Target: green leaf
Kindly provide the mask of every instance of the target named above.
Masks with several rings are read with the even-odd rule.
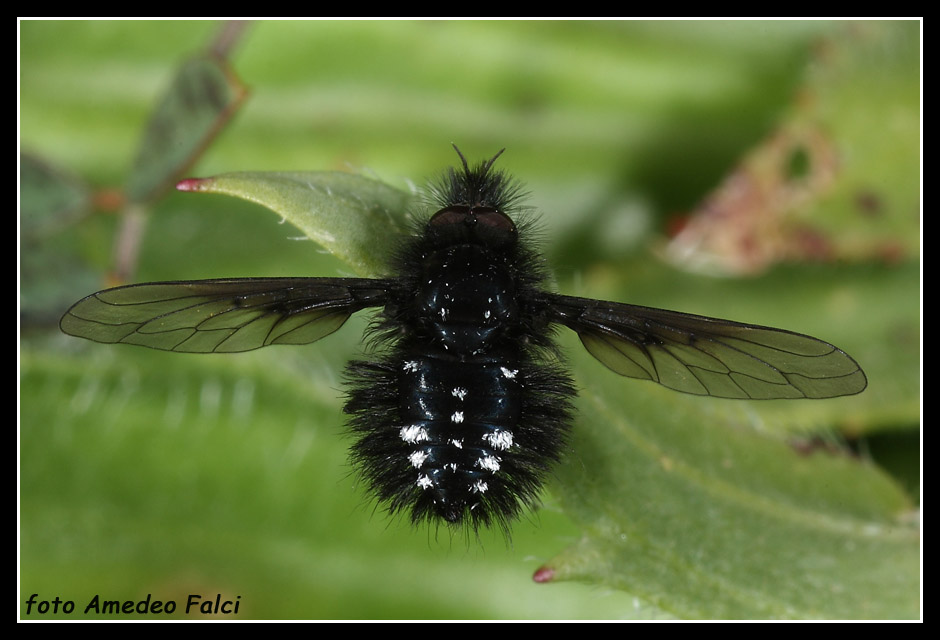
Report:
[[[338,172],[242,172],[226,174],[210,178],[183,180],[177,187],[181,190],[231,195],[266,206],[294,225],[312,240],[346,262],[360,275],[381,275],[387,266],[389,240],[403,233],[408,227],[407,213],[416,196],[362,176]]]
[[[911,502],[898,483],[872,463],[838,447],[807,451],[762,433],[761,403],[720,401],[673,394],[652,384],[624,384],[587,363],[577,368],[582,386],[578,424],[570,460],[559,470],[556,488],[566,512],[582,527],[582,537],[542,567],[542,579],[581,579],[626,591],[664,611],[683,618],[916,618],[919,614],[919,530]]]

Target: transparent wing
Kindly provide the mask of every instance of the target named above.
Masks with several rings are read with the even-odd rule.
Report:
[[[246,278],[150,283],[125,286],[97,292],[77,302],[61,319],[60,326],[65,333],[99,342],[132,344],[170,351],[202,353],[246,351],[274,344],[306,344],[317,340],[337,330],[354,312],[367,307],[384,304],[391,281],[349,278]]]
[[[760,399],[789,398],[826,398],[860,393],[867,385],[866,376],[854,359],[833,345],[812,337],[779,329],[645,307],[544,293],[539,294],[537,304],[548,307],[551,321],[565,325],[578,333],[585,348],[602,363],[619,375],[651,380],[681,392],[727,398]]]

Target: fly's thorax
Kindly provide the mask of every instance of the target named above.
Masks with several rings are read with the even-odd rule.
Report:
[[[517,284],[512,270],[502,257],[487,247],[475,244],[462,244],[432,251],[424,259],[412,310],[417,322],[445,350],[453,354],[474,355],[484,352],[498,342],[518,319]]]

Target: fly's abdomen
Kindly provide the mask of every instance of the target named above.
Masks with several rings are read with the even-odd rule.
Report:
[[[570,399],[575,393],[569,378],[557,364],[532,359],[523,351],[517,359],[507,357],[454,360],[440,355],[423,353],[415,346],[400,345],[380,363],[352,362],[346,372],[351,388],[345,409],[351,416],[350,426],[356,439],[351,455],[371,493],[393,513],[409,511],[412,522],[441,520],[475,529],[497,524],[508,531],[508,525],[524,509],[536,505],[545,474],[560,456],[570,423]]]
[[[520,452],[515,440],[524,402],[524,390],[520,384],[518,363],[478,362],[462,362],[456,367],[454,362],[429,356],[418,356],[404,362],[399,373],[401,427],[399,437],[408,453],[406,457],[413,470],[418,510],[432,512],[450,522],[459,522],[467,513],[486,506],[489,493],[505,493],[506,481],[523,472],[518,466]]]

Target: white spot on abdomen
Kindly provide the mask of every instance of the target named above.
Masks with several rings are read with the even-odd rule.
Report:
[[[519,372],[518,369],[512,370],[508,369],[504,367],[500,367],[501,372],[506,378],[510,379],[514,379]]]
[[[504,451],[510,449],[513,443],[513,435],[511,431],[505,430],[496,430],[496,431],[484,434],[481,438],[495,449]]]
[[[476,461],[475,465],[487,471],[495,472],[500,469],[500,464],[499,459],[494,456],[485,456],[480,458]]]
[[[408,425],[400,429],[400,436],[402,440],[408,443],[415,443],[428,440],[429,436],[427,431],[422,425]]]
[[[417,450],[409,455],[409,460],[414,468],[420,468],[424,463],[428,457],[428,455],[425,451],[421,450]]]

